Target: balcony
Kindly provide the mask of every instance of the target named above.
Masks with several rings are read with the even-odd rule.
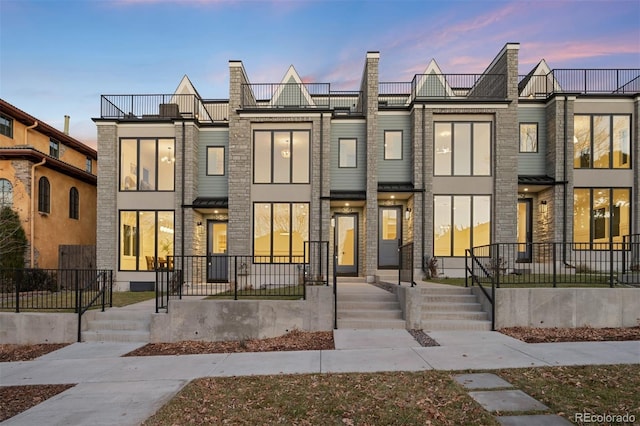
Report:
[[[506,75],[502,74],[443,74],[432,73],[428,74],[416,74],[411,82],[380,82],[379,87],[379,103],[381,107],[402,107],[407,106],[416,101],[451,100],[504,100],[506,96]]]
[[[545,99],[553,94],[562,93],[589,95],[632,95],[640,93],[640,69],[555,69],[545,75],[535,75],[519,76],[519,88],[520,96],[526,98],[532,98]]]
[[[129,121],[146,120],[170,120],[184,118],[197,120],[202,123],[228,122],[228,100],[204,100],[195,95],[187,94],[180,95],[176,94],[159,94],[157,95],[101,95],[101,119],[113,119]]]
[[[262,84],[242,84],[241,89],[241,107],[245,110],[280,110],[288,112],[313,109],[320,110],[330,110],[335,115],[362,115],[362,91],[332,91],[329,83],[264,83]]]

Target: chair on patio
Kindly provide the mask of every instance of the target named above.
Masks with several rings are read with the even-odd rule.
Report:
[[[147,270],[155,270],[155,257],[153,256],[145,256],[147,265]]]

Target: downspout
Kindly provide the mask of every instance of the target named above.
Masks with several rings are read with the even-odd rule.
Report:
[[[182,121],[182,165],[181,192],[181,252],[180,256],[181,262],[181,267],[183,270],[183,277],[184,275],[184,256],[185,234],[185,173],[186,169],[185,165],[186,161],[185,159],[186,151],[185,143],[186,139],[185,133],[186,129],[184,118]]]
[[[426,212],[426,176],[425,143],[426,139],[425,134],[426,127],[425,122],[425,106],[423,103],[422,108],[422,155],[421,153],[422,161],[422,204],[422,214],[421,221],[422,233],[421,256],[421,268],[424,274],[427,272],[425,268],[425,241],[426,219],[425,220]]]
[[[323,119],[324,115],[321,111],[320,116],[320,165],[319,176],[320,184],[319,191],[320,195],[319,202],[319,236],[318,240],[322,242],[323,232],[323,228],[322,224],[323,218],[323,207],[322,203],[323,197],[323,158]],[[321,263],[321,256],[320,261]]]
[[[564,140],[563,149],[563,209],[563,247],[564,247],[567,242],[567,206],[568,202],[567,185],[567,154],[568,150],[567,131],[568,127],[567,123],[568,115],[567,107],[568,101],[568,97],[564,95],[564,117],[563,136]],[[566,252],[563,248],[563,262],[567,266]]]
[[[32,165],[31,172],[31,199],[30,226],[30,267],[34,269],[35,243],[35,173],[35,169],[39,166],[46,164],[46,160],[44,157],[41,162]],[[38,121],[35,121],[33,125],[25,127],[24,136],[24,141],[25,145],[28,145],[28,131],[38,126]]]

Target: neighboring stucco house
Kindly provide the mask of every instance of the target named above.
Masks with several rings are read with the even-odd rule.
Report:
[[[60,268],[59,248],[64,245],[79,246],[96,246],[97,151],[68,135],[68,129],[58,130],[0,98],[0,205],[12,207],[19,215],[28,240],[27,266],[50,269]]]
[[[640,70],[551,70],[543,60],[527,75],[518,75],[519,43],[507,43],[482,74],[445,74],[435,61],[425,61],[425,71],[404,82],[379,82],[379,52],[367,52],[360,87],[350,91],[335,90],[330,83],[304,83],[292,66],[278,83],[251,83],[241,61],[229,61],[230,84],[228,100],[203,99],[185,76],[174,93],[165,95],[103,95],[100,117],[95,118],[102,166],[98,190],[98,267],[116,270],[117,289],[128,289],[131,282],[153,281],[158,259],[174,255],[232,254],[260,256],[262,263],[293,263],[301,259],[304,241],[330,241],[331,254],[335,243],[338,275],[374,278],[398,267],[398,246],[413,241],[414,270],[421,275],[428,258],[438,257],[440,270],[450,276],[464,276],[465,249],[496,242],[522,243],[517,257],[525,263],[531,256],[529,242],[576,241],[595,249],[598,242],[621,241],[623,235],[639,232],[638,149]]]

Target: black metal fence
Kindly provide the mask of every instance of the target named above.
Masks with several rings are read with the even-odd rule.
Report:
[[[549,74],[529,76],[520,76],[521,82],[526,80],[529,90],[522,95],[535,97],[540,96],[545,97],[555,93],[605,94],[634,94],[640,92],[640,69],[554,69]]]
[[[470,250],[470,256],[467,260],[467,268],[473,278],[472,283],[477,281],[495,284],[496,287],[539,286],[561,287],[592,286],[613,286],[619,283],[633,283],[640,275],[630,275],[636,266],[635,260],[640,249],[640,239],[635,239],[620,243],[558,243],[554,242],[544,243],[504,243],[475,247]]]
[[[0,274],[0,309],[18,312],[27,310],[32,311],[59,311],[70,310],[76,313],[87,307],[98,306],[104,307],[112,305],[112,270],[48,269],[1,269]]]
[[[175,267],[156,270],[156,311],[167,310],[169,300],[192,296],[234,299],[253,299],[262,298],[285,299],[306,299],[306,286],[311,285],[329,285],[329,273],[328,242],[324,241],[305,242],[303,256],[245,256],[224,254],[204,256],[177,256],[168,258],[168,264]]]
[[[216,112],[216,108],[226,108],[215,101],[210,101],[208,105],[196,95],[188,94],[148,94],[144,95],[101,95],[101,118],[109,119],[132,120],[170,119],[183,118],[195,118],[202,122],[209,122],[216,121],[211,113]]]
[[[414,270],[413,266],[414,256],[413,258],[414,243],[410,242],[400,246],[398,250],[399,254],[398,285],[401,285],[402,282],[407,282],[411,284],[411,287],[415,286],[416,284],[414,280]]]

